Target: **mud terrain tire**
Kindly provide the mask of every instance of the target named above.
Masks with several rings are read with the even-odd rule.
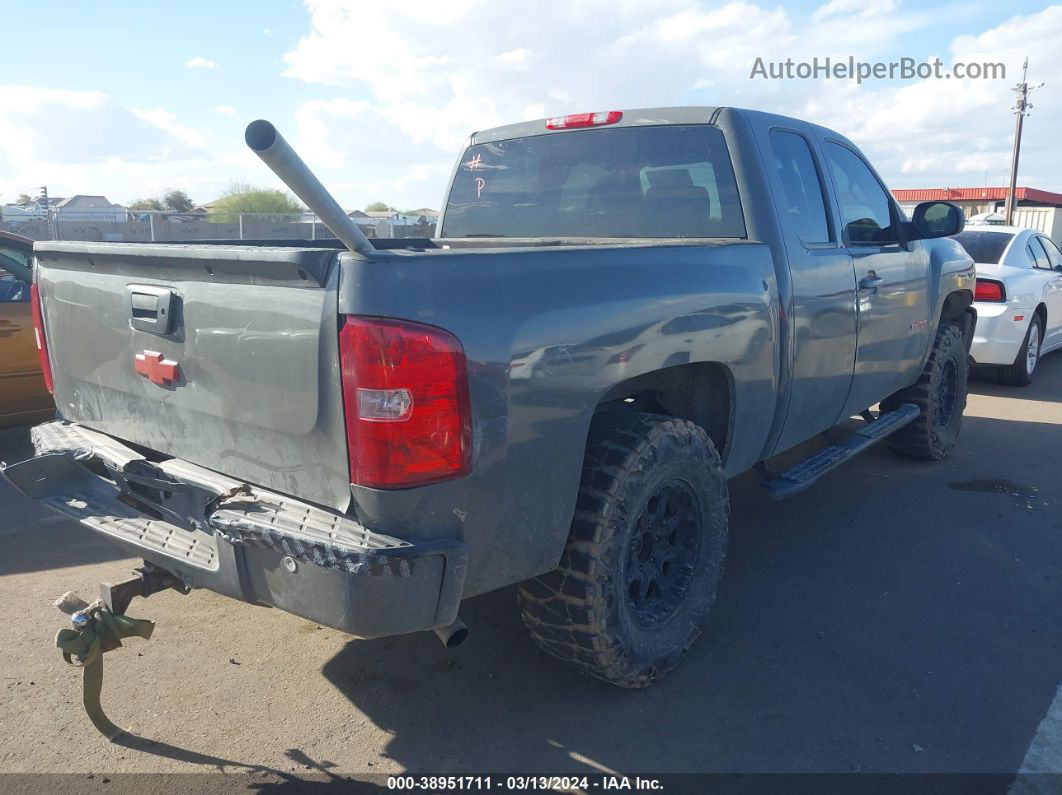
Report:
[[[968,357],[960,330],[952,325],[942,325],[938,330],[931,353],[923,372],[915,384],[894,394],[881,403],[881,411],[890,411],[905,403],[912,403],[921,410],[918,418],[889,437],[887,441],[891,448],[902,455],[927,460],[941,461],[957,443],[967,399]]]
[[[536,643],[549,654],[607,682],[629,688],[645,687],[671,671],[696,641],[712,607],[723,567],[728,537],[728,489],[719,454],[703,429],[694,423],[661,415],[636,412],[619,412],[596,415],[590,429],[577,506],[567,545],[556,570],[522,583],[519,592],[522,617]]]

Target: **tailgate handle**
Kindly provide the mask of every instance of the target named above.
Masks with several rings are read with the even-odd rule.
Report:
[[[131,316],[130,323],[133,328],[161,335],[169,334],[172,326],[172,319],[176,303],[174,290],[150,286],[129,286]]]

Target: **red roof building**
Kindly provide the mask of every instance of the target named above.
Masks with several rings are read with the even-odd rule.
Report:
[[[968,220],[986,213],[1002,212],[1008,192],[1006,187],[986,187],[972,188],[951,187],[939,188],[895,189],[892,193],[905,211],[909,212],[917,204],[924,201],[950,201],[961,207]],[[1029,187],[1016,187],[1015,192],[1016,203],[1013,222],[1016,226],[1038,229],[1056,241],[1062,240],[1062,194]]]
[[[961,204],[966,203],[985,204],[999,202],[1005,202],[1008,189],[1004,187],[988,187],[968,188],[949,187],[941,188],[895,189],[893,193],[898,202],[905,204],[926,201],[950,201]],[[1062,194],[1028,187],[1016,187],[1015,191],[1017,203],[1032,206],[1051,206],[1062,207]]]

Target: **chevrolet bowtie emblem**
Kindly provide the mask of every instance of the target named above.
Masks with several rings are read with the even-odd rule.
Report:
[[[160,386],[173,386],[179,381],[179,363],[173,360],[165,359],[160,352],[145,351],[135,354],[134,367],[136,372],[145,377],[153,383]]]

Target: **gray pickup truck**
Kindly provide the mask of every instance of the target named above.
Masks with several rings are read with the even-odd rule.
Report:
[[[966,401],[967,353],[974,324],[972,261],[949,236],[962,230],[962,213],[947,202],[919,204],[909,221],[857,147],[832,130],[789,118],[733,108],[685,107],[582,113],[474,133],[455,166],[435,239],[368,241],[267,121],[251,123],[246,141],[334,231],[333,241],[223,241],[189,244],[38,242],[33,297],[43,365],[52,378],[59,419],[32,429],[36,457],[6,467],[5,477],[24,493],[144,558],[139,596],[165,587],[204,588],[253,604],[275,607],[363,638],[434,629],[450,645],[464,640],[460,601],[517,582],[523,619],[540,648],[594,676],[625,687],[643,687],[671,671],[697,638],[712,606],[727,547],[728,478],[755,467],[765,476],[765,497],[790,495],[877,440],[915,458],[942,459],[956,442]],[[833,441],[782,472],[770,459],[840,424]]]

